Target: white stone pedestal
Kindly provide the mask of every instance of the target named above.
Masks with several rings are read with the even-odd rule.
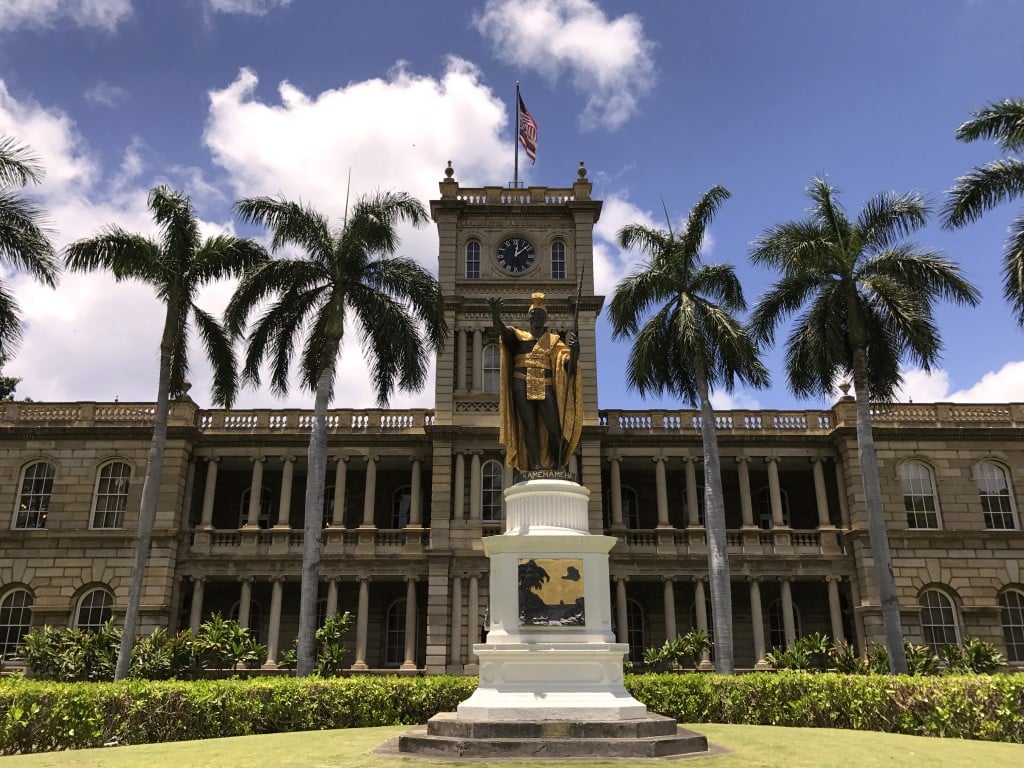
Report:
[[[628,645],[616,643],[611,629],[608,554],[617,539],[588,533],[588,489],[565,480],[533,480],[506,488],[506,533],[484,539],[484,550],[490,560],[490,625],[486,643],[473,645],[480,662],[477,692],[458,706],[458,720],[516,721],[567,720],[576,722],[628,720],[647,717],[647,709],[625,691],[622,667]],[[526,624],[520,614],[519,566],[532,560],[547,565],[551,582],[560,579],[576,583],[566,588],[578,591],[582,582],[583,622],[572,625],[578,619],[552,618],[549,626],[537,624],[539,613],[530,613]],[[578,602],[553,608],[553,614],[570,616]]]

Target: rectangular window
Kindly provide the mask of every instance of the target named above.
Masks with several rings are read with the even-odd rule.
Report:
[[[565,246],[561,241],[557,241],[552,244],[551,251],[551,267],[553,279],[564,279],[566,276],[566,255]]]
[[[480,256],[480,243],[471,240],[466,246],[466,278],[476,279],[480,278],[480,269],[481,265]]]

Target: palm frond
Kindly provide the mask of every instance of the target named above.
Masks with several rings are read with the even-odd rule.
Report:
[[[730,312],[742,312],[746,310],[747,306],[743,293],[742,287],[733,265],[725,264],[702,265],[692,273],[689,293],[704,297],[713,301]]]
[[[616,235],[616,241],[620,247],[626,250],[636,249],[645,254],[652,255],[671,249],[675,241],[672,235],[648,226],[634,223],[622,227]]]
[[[980,291],[964,277],[960,267],[936,251],[918,251],[909,245],[893,246],[864,262],[857,278],[868,283],[878,277],[884,277],[910,289],[930,301],[935,298],[945,299],[960,305],[976,306],[980,299]]]
[[[835,388],[838,378],[848,376],[851,365],[851,353],[846,319],[847,313],[839,285],[832,283],[811,300],[809,308],[796,319],[786,343],[786,368],[790,389],[799,397],[828,397]]]
[[[699,253],[707,228],[723,202],[732,195],[724,187],[717,185],[709,189],[694,206],[689,212],[684,229],[680,234],[679,239],[683,255],[691,262],[699,257]]]
[[[271,249],[275,251],[290,244],[304,250],[311,258],[325,262],[330,262],[334,244],[329,223],[321,213],[311,207],[283,199],[267,197],[253,197],[240,200],[235,203],[234,212],[245,223],[263,225],[271,231]]]
[[[101,269],[110,271],[117,281],[138,280],[156,288],[164,296],[172,278],[168,273],[158,244],[140,235],[129,233],[117,227],[107,227],[101,235],[76,241],[67,246],[64,251],[64,264],[71,272],[88,272]]]
[[[382,292],[404,306],[425,332],[425,340],[431,351],[440,350],[447,340],[449,331],[444,315],[443,297],[435,278],[412,259],[397,257],[388,257],[372,261],[367,266],[361,283],[370,289]],[[353,282],[354,290],[359,290],[359,282]],[[357,294],[353,293],[352,301],[357,302]]]
[[[760,359],[760,349],[758,344],[739,321],[721,306],[704,302],[701,306],[701,323],[703,327],[703,346],[707,350],[711,363],[706,369],[707,385],[713,390],[721,387],[729,392],[733,391],[737,380],[753,388],[764,388],[770,384],[770,376]]]
[[[666,272],[648,263],[622,280],[616,288],[608,307],[608,315],[612,329],[612,338],[616,339],[635,334],[639,327],[640,319],[644,316],[656,305],[671,300],[674,296],[676,285]]]
[[[891,325],[883,313],[872,313],[867,316],[867,327],[868,343],[866,347],[868,370],[868,396],[872,402],[891,402],[902,382],[901,367],[901,340],[899,336],[891,332]]]
[[[25,271],[50,287],[56,286],[60,270],[53,246],[48,238],[44,211],[20,195],[6,190],[0,192],[0,258]]]
[[[1024,327],[1024,213],[1015,219],[1010,228],[1010,235],[1006,246],[1002,268],[1004,296],[1010,305],[1013,314],[1019,326]]]
[[[377,192],[359,198],[354,205],[343,232],[341,245],[343,250],[362,250],[368,254],[392,255],[396,252],[400,242],[397,231],[397,224],[407,222],[418,227],[429,221],[429,215],[420,201],[404,192]],[[362,249],[354,247],[355,243],[362,244]]]
[[[24,186],[30,183],[38,183],[42,177],[42,167],[37,158],[26,145],[21,144],[13,137],[1,137],[0,142],[0,186]]]
[[[22,329],[20,317],[20,308],[14,296],[4,284],[0,281],[0,357],[7,358],[12,356],[22,338]]]
[[[926,225],[930,209],[923,196],[917,193],[898,194],[893,192],[883,192],[868,200],[858,214],[856,227],[861,237],[862,247],[870,251],[889,247],[901,239]]]
[[[1009,200],[1024,196],[1024,162],[1015,158],[1004,158],[974,169],[957,180],[952,188],[947,191],[947,198],[940,213],[943,229],[954,229],[977,220],[985,212]]]
[[[812,217],[822,229],[828,231],[832,240],[838,244],[842,250],[846,249],[850,234],[850,223],[842,206],[836,198],[838,191],[827,183],[826,179],[820,177],[813,179],[806,192],[807,196],[811,199],[814,204],[811,210]]]
[[[189,370],[188,347],[189,331],[190,327],[188,305],[173,308],[177,302],[166,301],[167,315],[173,324],[171,341],[169,395],[173,398],[180,396],[185,390],[185,384]]]
[[[191,265],[194,255],[200,244],[199,223],[189,198],[183,193],[166,186],[162,185],[151,190],[148,199],[148,205],[162,233],[162,249],[164,259],[174,264],[173,273],[184,274]]]
[[[995,139],[1004,150],[1017,151],[1024,148],[1024,100],[1007,99],[1001,102],[993,102],[972,113],[973,119],[960,125],[955,134],[957,139],[966,142],[982,139]]]
[[[779,324],[802,307],[816,291],[826,290],[833,281],[829,275],[818,271],[806,270],[785,274],[766,292],[759,299],[747,324],[754,338],[762,342],[770,344],[774,342],[775,332]]]
[[[396,385],[403,391],[416,391],[424,385],[428,369],[427,347],[420,326],[406,311],[402,303],[381,292],[368,289],[364,286],[354,286],[349,300],[359,324],[359,338],[368,358],[371,382],[376,390],[378,403],[383,407],[388,401],[389,395]]]
[[[225,311],[225,321],[228,331],[237,337],[247,324],[249,316],[273,296],[292,290],[300,292],[330,285],[331,275],[324,263],[295,259],[270,259],[260,263],[245,274],[231,298]]]
[[[266,358],[271,364],[271,390],[277,395],[286,395],[289,388],[289,373],[294,354],[294,344],[303,326],[314,319],[323,303],[327,288],[321,286],[310,290],[292,290],[283,292],[276,302],[257,319],[249,336],[245,364],[242,375],[244,380],[259,385],[261,378],[261,366]]]
[[[268,260],[267,254],[264,248],[254,241],[229,235],[218,235],[207,238],[195,252],[191,272],[193,285],[198,286],[217,280],[240,277],[243,273]]]
[[[230,339],[224,328],[216,319],[193,303],[191,308],[196,321],[196,327],[200,338],[205,348],[207,357],[211,363],[213,374],[213,401],[216,405],[228,408],[232,406],[238,387],[239,381],[234,350]]]
[[[828,231],[815,221],[790,221],[770,227],[764,234],[753,241],[750,253],[752,263],[779,269],[785,273],[791,270],[829,269],[835,258],[836,245]]]

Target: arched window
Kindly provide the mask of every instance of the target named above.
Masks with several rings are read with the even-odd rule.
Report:
[[[261,502],[258,517],[258,526],[262,529],[270,528],[273,509],[273,495],[267,487],[261,487]],[[238,527],[241,528],[247,524],[248,518],[249,501],[251,496],[251,488],[246,488],[241,495]]]
[[[946,645],[960,645],[960,639],[959,624],[955,607],[951,598],[945,593],[938,589],[929,589],[921,593],[919,600],[921,615],[921,626],[924,643],[930,647],[934,653],[939,654]]]
[[[94,494],[92,524],[92,528],[122,528],[128,497],[128,489],[131,477],[131,466],[121,461],[111,461],[101,467],[98,474]]]
[[[387,610],[385,624],[385,644],[384,667],[398,667],[404,662],[406,599],[401,599],[392,603]]]
[[[551,244],[551,275],[553,279],[564,279],[566,276],[566,249],[564,243],[556,240]]]
[[[0,659],[10,658],[14,657],[24,635],[28,633],[31,623],[31,613],[34,600],[30,592],[22,588],[16,588],[7,592],[0,601]]]
[[[248,630],[249,636],[257,642],[262,642],[263,613],[261,605],[254,600],[250,600],[248,624]],[[240,602],[235,602],[230,613],[230,619],[236,622],[239,622],[240,610]]]
[[[899,465],[899,474],[909,529],[939,529],[938,508],[931,471],[925,464],[915,461],[906,461]]]
[[[628,659],[634,663],[642,663],[647,643],[647,623],[645,613],[641,604],[635,599],[627,598],[627,641],[629,649]]]
[[[982,461],[975,467],[975,475],[984,517],[984,521],[986,529],[1013,530],[1017,528],[1012,494],[1007,469],[991,461]]]
[[[112,615],[113,595],[105,589],[97,588],[87,592],[79,600],[75,616],[74,627],[81,630],[94,632],[100,630]]]
[[[393,495],[392,514],[391,527],[395,529],[400,529],[405,527],[409,524],[411,508],[411,485],[405,485],[396,489]]]
[[[480,267],[481,269],[481,250],[480,243],[476,241],[469,241],[466,245],[465,254],[466,258],[465,262],[466,278],[479,279],[481,275]]]
[[[1000,594],[999,599],[1001,610],[1001,620],[1008,661],[1015,662],[1024,662],[1024,593],[1017,589],[1008,589]]]
[[[632,530],[639,529],[640,525],[638,495],[634,487],[622,485],[621,488],[621,496],[623,523],[627,528]]]
[[[28,465],[23,470],[14,528],[20,529],[40,529],[46,527],[46,519],[48,514],[56,468],[46,461],[39,461]]]
[[[759,527],[765,530],[771,529],[773,526],[770,489],[766,486],[759,490],[758,494],[759,514]],[[790,511],[788,499],[788,492],[784,489],[780,489],[780,497],[781,501],[783,522],[786,527],[790,526]]]
[[[502,495],[504,476],[504,471],[500,461],[490,460],[484,463],[481,469],[481,514],[483,522],[500,522],[502,518]]]
[[[782,600],[777,598],[768,606],[767,615],[768,643],[770,648],[786,648],[786,642]],[[798,606],[793,604],[793,613],[795,636],[798,640],[802,635],[802,624]]]

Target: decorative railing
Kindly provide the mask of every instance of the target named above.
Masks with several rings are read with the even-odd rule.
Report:
[[[497,186],[478,188],[459,188],[455,194],[454,199],[469,205],[559,205],[576,200],[573,188],[565,188],[531,187],[520,189],[513,189]]]
[[[242,431],[307,432],[313,427],[314,415],[308,411],[280,411],[259,410],[255,411],[202,411],[197,414],[197,426],[205,432],[235,433]],[[375,409],[363,410],[341,409],[329,411],[326,416],[327,429],[334,432],[377,432],[386,433],[409,432],[422,432],[424,428],[434,424],[434,411],[425,409],[396,411]]]
[[[721,411],[714,414],[716,431],[722,433],[784,433],[827,434],[835,424],[835,415],[830,411]],[[646,432],[652,434],[699,434],[703,421],[700,411],[635,411],[605,410],[599,412],[599,425],[609,427],[609,434]]]

